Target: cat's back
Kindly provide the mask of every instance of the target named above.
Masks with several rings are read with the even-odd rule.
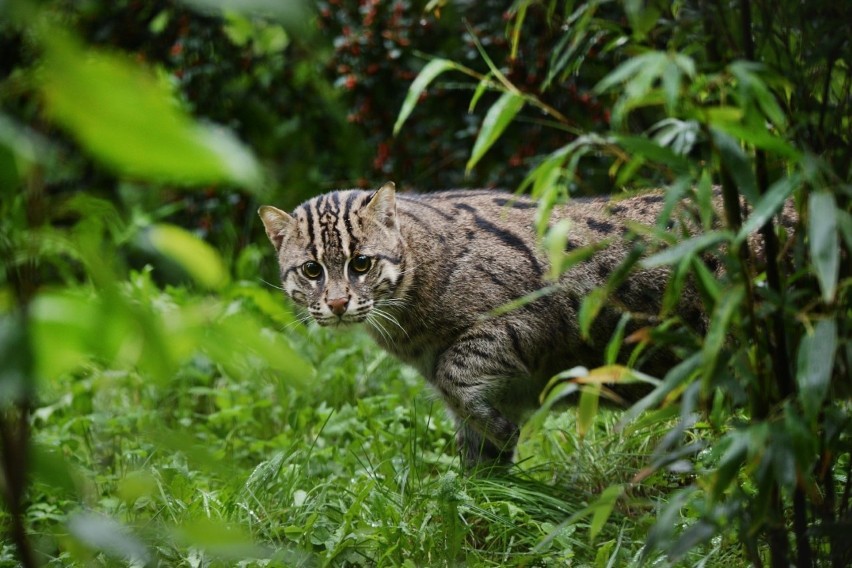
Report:
[[[398,194],[398,203],[402,227],[416,240],[427,241],[440,245],[424,252],[426,260],[462,256],[497,268],[520,270],[527,276],[540,277],[546,272],[548,261],[540,243],[541,235],[559,221],[568,220],[566,251],[605,241],[617,247],[624,240],[630,222],[653,225],[663,202],[663,196],[658,192],[618,199],[607,197],[591,197],[573,198],[563,204],[555,205],[543,221],[538,203],[528,197],[495,190],[452,190],[425,194]]]
[[[653,224],[664,199],[658,192],[618,199],[603,197],[574,198],[554,207],[544,222],[540,224],[538,204],[530,198],[496,190],[452,190],[427,194],[397,194],[400,227],[408,242],[409,252],[419,273],[420,290],[425,304],[431,308],[428,317],[445,325],[454,324],[442,321],[445,313],[463,326],[504,305],[553,285],[548,255],[541,243],[539,228],[548,228],[565,219],[568,225],[564,247],[566,253],[587,246],[601,246],[602,250],[565,273],[560,279],[561,295],[551,296],[527,314],[537,318],[542,316],[541,309],[548,305],[548,311],[562,311],[564,317],[575,317],[578,300],[592,289],[603,284],[627,252],[631,242],[627,237],[630,222]],[[657,281],[645,286],[637,302],[644,305],[648,293],[659,293]]]

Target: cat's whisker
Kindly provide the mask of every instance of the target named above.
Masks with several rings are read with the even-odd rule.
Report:
[[[302,323],[309,322],[312,318],[311,314],[307,311],[301,311],[293,321],[285,325],[282,329],[288,329]]]
[[[400,298],[386,298],[376,301],[375,306],[378,307],[390,306],[395,307],[406,307],[409,302],[409,298],[398,297]]]
[[[408,338],[409,336],[407,330],[403,327],[395,317],[378,307],[374,306],[373,310],[371,311],[371,315],[374,314],[392,323],[398,327]]]
[[[260,279],[260,281],[270,287],[281,291],[285,291],[286,293],[286,290],[281,286],[276,285],[269,282],[264,279]]]
[[[389,333],[374,316],[375,309],[369,313],[365,321],[365,322],[374,328],[379,334],[383,338],[389,343],[393,343],[392,339]]]

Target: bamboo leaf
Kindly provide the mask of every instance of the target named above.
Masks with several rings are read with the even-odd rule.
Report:
[[[764,195],[759,198],[750,216],[742,226],[734,242],[740,243],[745,240],[748,235],[762,227],[771,217],[775,215],[795,188],[799,185],[799,181],[797,177],[783,177],[771,186],[769,190]]]
[[[670,114],[674,114],[680,90],[682,75],[682,70],[678,64],[672,59],[665,67],[662,76],[662,81],[663,91],[665,95],[666,111]]]
[[[449,70],[457,68],[456,64],[451,61],[444,59],[434,59],[425,65],[410,86],[394,126],[393,131],[394,137],[398,134],[403,125],[413,110],[422,93],[437,76]]]
[[[700,258],[691,258],[691,265],[696,284],[699,290],[702,294],[707,308],[711,311],[718,301],[722,292],[720,284],[716,277]]]
[[[717,534],[719,530],[715,525],[703,519],[699,519],[687,528],[673,544],[668,549],[668,556],[672,562],[676,562],[689,552],[710,539]]]
[[[742,141],[768,151],[775,153],[780,156],[794,160],[800,159],[801,153],[783,139],[770,133],[764,124],[757,122],[746,124],[739,122],[720,120],[711,123],[711,129],[715,131],[722,131]]]
[[[589,293],[583,300],[581,306],[578,318],[581,335],[584,339],[589,339],[591,326],[594,320],[597,316],[605,301],[608,295],[606,288],[596,288]]]
[[[627,60],[614,69],[611,73],[602,79],[593,89],[595,93],[599,94],[604,92],[619,84],[630,80],[648,69],[649,65],[654,64],[659,60],[660,56],[665,57],[665,55],[658,52],[650,52],[633,57]]]
[[[481,97],[487,89],[491,86],[492,82],[490,73],[483,77],[480,81],[477,86],[471,98],[468,109],[468,113],[473,113],[478,102]],[[393,132],[396,133],[396,130]]]
[[[612,140],[632,154],[642,156],[654,161],[672,168],[676,173],[687,173],[690,167],[690,161],[683,156],[677,154],[669,148],[660,145],[655,141],[643,136],[631,136],[615,135]]]
[[[627,312],[621,316],[614,332],[613,333],[605,351],[605,362],[607,365],[611,365],[615,364],[623,343],[627,323],[631,320],[631,313]]]
[[[815,192],[810,194],[809,201],[809,215],[808,232],[810,253],[822,292],[823,300],[828,303],[834,300],[839,273],[840,255],[840,246],[837,228],[837,208],[833,194],[826,192]]]
[[[833,369],[833,365],[837,344],[837,325],[834,319],[826,319],[818,322],[814,328],[813,333],[806,335],[802,340],[798,354],[796,379],[799,387],[799,398],[806,416],[812,420],[816,418],[828,392]]]
[[[594,511],[590,525],[589,537],[590,541],[594,541],[611,515],[617,501],[624,492],[624,488],[620,485],[613,485],[606,488],[600,495],[594,504],[591,505]]]
[[[640,262],[642,268],[652,268],[664,265],[670,265],[680,261],[684,257],[695,254],[716,244],[731,239],[731,233],[727,231],[715,231],[684,240],[676,245],[648,257]]]
[[[739,81],[740,92],[744,99],[754,101],[765,117],[778,127],[782,128],[786,126],[786,117],[776,99],[760,76],[753,72],[757,69],[753,62],[738,61],[731,64],[728,69]]]
[[[718,442],[717,449],[725,449],[711,480],[711,494],[714,499],[720,499],[735,478],[737,473],[748,455],[750,440],[750,432],[738,430],[730,433]]]
[[[619,428],[624,428],[646,410],[661,403],[667,395],[677,388],[681,388],[692,380],[700,366],[700,353],[695,353],[668,371],[663,380],[656,388],[626,411],[619,422]]]
[[[741,193],[752,203],[756,203],[760,199],[752,162],[736,140],[727,134],[711,126],[712,140],[719,152],[723,168],[730,174]]]
[[[592,425],[597,412],[601,389],[601,383],[592,383],[584,386],[581,390],[577,413],[577,432],[580,437],[585,437]]]
[[[491,107],[484,118],[482,126],[473,147],[472,154],[466,165],[466,171],[469,172],[499,137],[524,105],[524,98],[512,92],[505,92]]]
[[[732,320],[740,309],[745,293],[743,285],[737,285],[728,291],[717,304],[711,319],[702,350],[702,362],[704,387],[708,386],[710,380],[721,363],[721,351],[727,337]]]
[[[550,379],[540,395],[540,401],[543,407],[548,407],[557,401],[571,395],[579,390],[579,384],[568,380],[588,376],[589,372],[587,368],[579,366],[559,373]]]

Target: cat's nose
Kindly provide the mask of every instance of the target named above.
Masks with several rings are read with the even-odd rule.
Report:
[[[348,298],[344,297],[339,298],[330,299],[326,302],[334,315],[341,316],[346,312],[348,302]]]

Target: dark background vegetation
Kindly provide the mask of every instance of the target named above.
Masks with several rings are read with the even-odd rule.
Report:
[[[834,1],[589,1],[341,0],[314,2],[14,1],[0,4],[0,255],[0,435],[2,508],[0,565],[134,562],[143,565],[254,562],[258,565],[496,565],[512,562],[618,566],[655,562],[716,565],[845,566],[852,560],[850,486],[850,172],[850,5]],[[334,187],[376,187],[389,179],[405,190],[487,186],[530,192],[546,205],[573,197],[663,187],[669,200],[690,199],[702,236],[668,234],[665,214],[655,228],[635,229],[650,242],[645,262],[673,269],[654,341],[675,343],[685,361],[624,418],[582,403],[578,417],[539,418],[521,449],[529,460],[502,481],[460,478],[451,456],[452,432],[412,377],[355,337],[332,337],[300,327],[273,287],[276,269],[255,212],[261,202],[288,208]],[[698,284],[710,321],[707,337],[690,336],[670,309],[688,279]],[[587,326],[619,281],[585,300],[580,324]],[[210,147],[228,141],[248,151],[245,171]],[[799,218],[791,232],[772,221],[784,202],[793,202]],[[439,74],[414,89],[420,71],[443,60]],[[552,399],[578,388],[568,379],[551,390]],[[222,164],[202,173],[193,168],[213,156]],[[715,211],[708,205],[715,190],[725,203]],[[117,132],[120,143],[97,145]],[[412,111],[395,132],[404,106]],[[489,149],[470,159],[483,140]]]

